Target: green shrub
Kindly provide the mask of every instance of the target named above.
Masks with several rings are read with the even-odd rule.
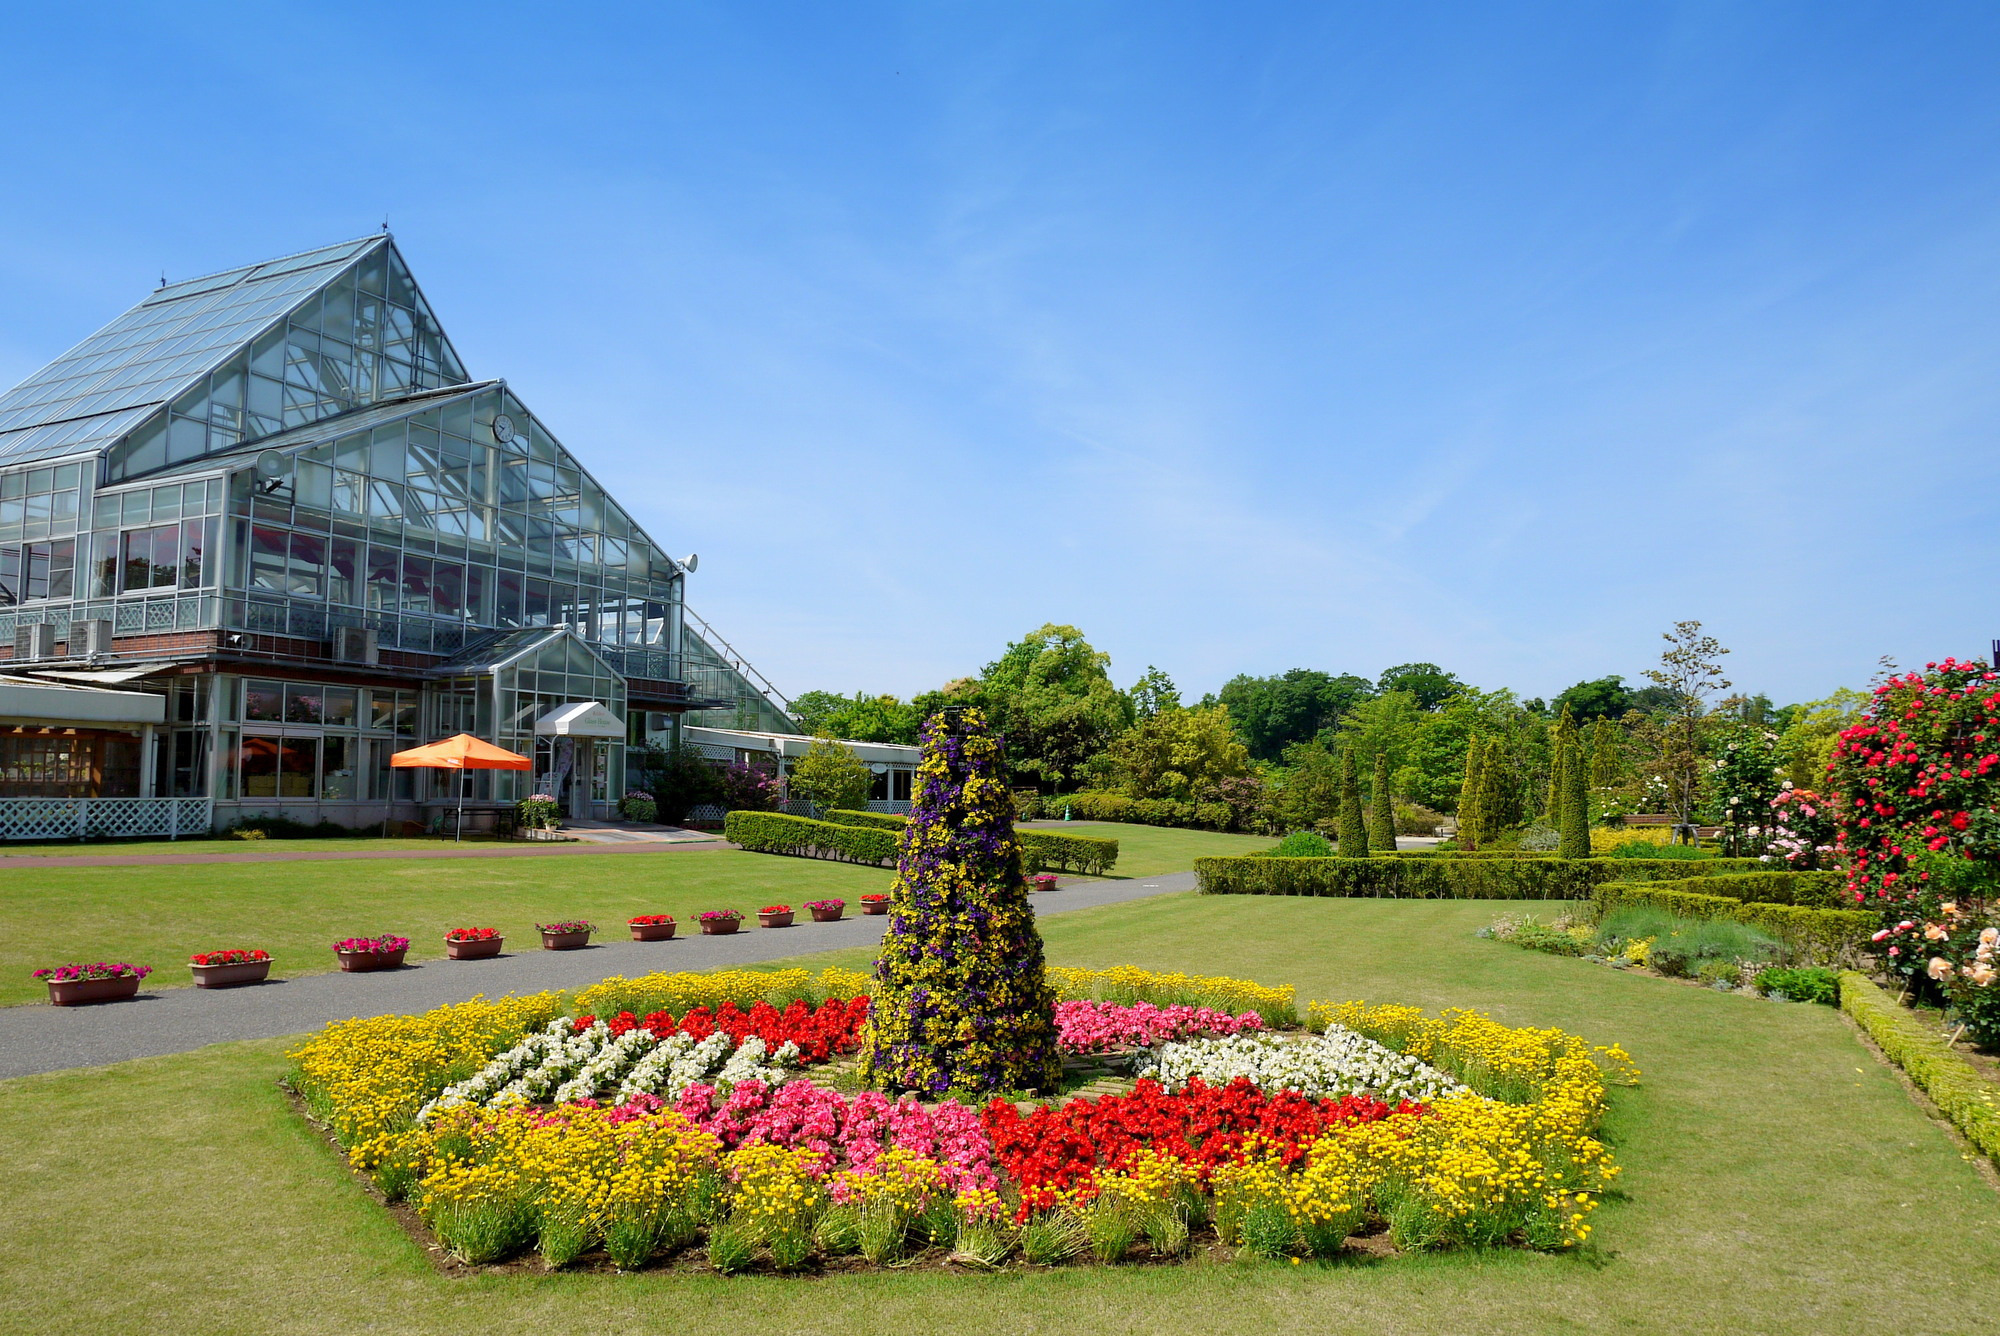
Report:
[[[1274,848],[1260,852],[1260,856],[1292,858],[1325,858],[1334,856],[1334,846],[1322,835],[1308,830],[1290,833]]]
[[[1772,967],[1758,971],[1754,983],[1761,992],[1784,997],[1792,1001],[1839,1005],[1839,976],[1834,970],[1816,967],[1794,968]]]
[[[1740,977],[1740,967],[1738,961],[1727,959],[1715,958],[1701,961],[1695,973],[1696,978],[1709,985],[1727,984],[1734,986]]]
[[[1257,894],[1356,897],[1536,899],[1585,899],[1599,883],[1626,874],[1627,865],[1607,859],[1416,857],[1400,856],[1363,859],[1237,856],[1195,859],[1199,888],[1205,894]],[[1659,879],[1692,875],[1692,864],[1665,863],[1653,865],[1664,874]]]
[[[1655,859],[1702,860],[1710,857],[1709,852],[1697,846],[1666,844],[1652,841],[1635,839],[1621,842],[1608,850],[1608,856],[1623,859]]]
[[[1846,971],[1839,975],[1840,1007],[1857,1022],[1892,1061],[1896,1062],[1981,1153],[2000,1159],[2000,1101],[1994,1098],[1992,1085],[1938,1037],[1929,1033],[1861,973]]]
[[[1688,919],[1733,920],[1767,932],[1793,949],[1814,959],[1832,959],[1846,952],[1873,930],[1876,916],[1855,911],[1806,908],[1788,904],[1743,901],[1732,897],[1683,890],[1680,886],[1649,887],[1627,882],[1604,882],[1593,893],[1602,915],[1624,905],[1650,905]]]
[[[1574,931],[1529,918],[1514,927],[1511,933],[1503,939],[1515,945],[1560,956],[1577,957],[1586,953],[1589,944]]]
[[[1103,875],[1115,866],[1119,851],[1117,839],[1042,830],[1016,830],[1015,835],[1021,846],[1025,873],[1032,874],[1050,870],[1065,871],[1081,875]],[[825,814],[828,822],[888,832],[900,837],[908,819],[901,815],[852,810],[833,810]]]

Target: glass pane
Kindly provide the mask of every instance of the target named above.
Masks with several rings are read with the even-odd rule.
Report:
[[[346,800],[356,797],[356,776],[354,766],[355,739],[328,735],[322,740],[321,763],[321,788],[320,795],[323,800]]]
[[[243,798],[274,798],[278,796],[279,740],[272,738],[245,736],[242,740],[238,767],[241,775],[241,790]]]
[[[314,685],[287,684],[285,694],[285,722],[300,724],[319,724],[323,722],[324,702],[322,689]]]
[[[250,588],[281,591],[286,587],[288,560],[288,535],[286,531],[268,526],[254,525],[251,530]]]
[[[281,738],[281,763],[279,781],[279,797],[310,799],[315,796],[318,762],[319,743],[317,739]]]
[[[284,684],[279,682],[256,680],[245,680],[243,690],[243,718],[247,721],[281,722],[284,714]]]
[[[355,688],[328,687],[323,690],[322,720],[327,726],[350,727],[356,724],[357,694]]]

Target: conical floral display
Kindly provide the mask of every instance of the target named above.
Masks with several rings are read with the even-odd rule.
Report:
[[[1051,991],[1012,822],[1013,801],[1004,779],[1001,745],[976,709],[940,711],[926,723],[912,811],[901,839],[886,936],[877,967],[862,1074],[879,1086],[937,1094],[1054,1088],[1060,1073]]]

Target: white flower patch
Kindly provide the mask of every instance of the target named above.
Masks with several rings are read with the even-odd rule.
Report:
[[[427,1125],[438,1112],[467,1105],[500,1108],[550,1102],[558,1104],[605,1096],[621,1101],[641,1092],[675,1100],[690,1084],[707,1083],[726,1088],[747,1078],[778,1085],[800,1073],[800,1049],[789,1041],[773,1053],[754,1035],[738,1046],[721,1030],[698,1042],[683,1032],[661,1041],[642,1028],[615,1037],[601,1020],[578,1033],[567,1019],[557,1019],[496,1057],[472,1077],[448,1086],[418,1112],[417,1123]]]
[[[1403,1100],[1427,1102],[1468,1089],[1444,1073],[1412,1057],[1399,1054],[1351,1030],[1333,1025],[1322,1035],[1293,1040],[1267,1033],[1166,1043],[1139,1063],[1135,1074],[1156,1080],[1173,1092],[1196,1078],[1217,1087],[1242,1076],[1266,1092],[1291,1089],[1314,1099],[1366,1094],[1392,1104]]]

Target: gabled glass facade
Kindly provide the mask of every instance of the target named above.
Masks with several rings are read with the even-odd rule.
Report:
[[[724,656],[684,626],[684,570],[652,541],[503,381],[472,382],[386,235],[167,287],[0,401],[0,655],[14,648],[10,670],[88,676],[150,664],[140,686],[169,695],[168,717],[139,768],[141,789],[343,821],[418,819],[457,792],[386,764],[393,751],[465,730],[537,758],[533,775],[482,775],[469,791],[479,802],[509,803],[532,786],[561,785],[573,809],[602,814],[623,792],[625,740],[545,735],[535,725],[561,707],[595,701],[643,737],[691,709],[790,723]],[[10,460],[5,453],[76,407],[120,427],[77,454]]]

